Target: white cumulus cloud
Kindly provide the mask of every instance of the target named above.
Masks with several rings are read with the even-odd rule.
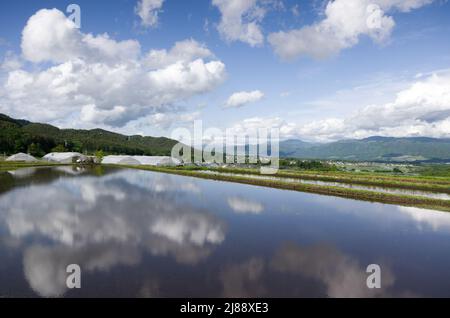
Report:
[[[174,109],[174,105],[196,95],[211,91],[225,80],[225,65],[214,57],[207,47],[191,39],[178,42],[169,50],[151,50],[147,53],[142,53],[140,43],[134,40],[116,41],[105,34],[99,35],[85,34],[79,31],[72,22],[67,19],[61,11],[43,9],[31,17],[23,31],[22,48],[23,58],[36,67],[25,68],[16,63],[2,78],[0,89],[0,110],[13,116],[51,123],[57,123],[63,126],[85,126],[102,124],[108,127],[121,127],[142,117],[169,112]]]
[[[408,87],[397,92],[391,102],[363,106],[347,116],[342,118],[331,117],[312,121],[305,124],[301,124],[277,117],[257,117],[245,119],[233,125],[230,129],[238,134],[245,134],[250,131],[260,128],[279,128],[281,138],[297,138],[316,141],[332,141],[351,138],[360,139],[373,136],[411,137],[425,136],[439,138],[450,138],[450,70],[425,76],[411,83]]]
[[[226,108],[234,108],[241,107],[247,104],[256,102],[264,98],[264,93],[259,90],[254,90],[256,91],[245,92],[247,91],[237,92],[235,93],[230,96],[226,102],[225,105]]]
[[[95,36],[91,34],[84,34],[77,29],[75,24],[70,20],[60,11],[56,9],[43,9],[34,14],[28,21],[22,33],[22,41],[21,45],[23,54],[28,61],[35,62],[50,62],[59,63],[78,58],[82,58],[87,61],[92,62],[109,62],[114,63],[137,58],[140,53],[140,43],[134,40],[130,40],[118,42],[110,38],[106,33],[101,35]]]
[[[23,66],[23,63],[20,57],[15,54],[15,53],[11,51],[7,51],[3,60],[0,64],[0,70],[7,71],[11,71],[19,69]]]
[[[408,88],[398,92],[394,100],[386,104],[365,106],[346,118],[330,118],[319,121],[315,121],[299,128],[298,134],[325,140],[333,140],[345,138],[363,138],[375,135],[401,137],[427,136],[432,137],[450,137],[450,72],[441,74],[434,74],[412,84]]]
[[[218,27],[218,31],[225,40],[230,42],[235,41],[240,41],[248,44],[251,46],[258,46],[264,44],[264,36],[262,31],[261,22],[266,13],[266,9],[262,6],[258,4],[258,0],[213,0],[212,4],[220,10],[221,14],[221,19]]]
[[[151,50],[147,55],[145,59],[146,64],[151,68],[158,68],[165,67],[174,63],[179,62],[188,62],[200,58],[209,58],[214,57],[213,53],[203,44],[199,43],[192,39],[176,42],[174,46],[169,50],[161,49],[163,50]]]
[[[283,31],[272,33],[268,36],[268,40],[277,55],[283,59],[290,60],[300,56],[310,56],[314,58],[320,59],[329,57],[338,53],[342,50],[356,45],[359,41],[360,37],[364,35],[368,36],[378,43],[385,41],[389,38],[395,25],[394,18],[387,13],[397,10],[404,12],[419,8],[432,2],[432,0],[336,0],[334,1],[329,1],[323,12],[324,18],[320,21],[310,25],[288,31]]]
[[[135,13],[140,17],[142,26],[147,27],[154,27],[158,25],[159,18],[159,14],[163,5],[164,0],[139,0],[135,8]]]
[[[283,138],[293,137],[297,135],[298,126],[294,123],[290,123],[283,119],[279,117],[270,117],[266,118],[260,117],[251,117],[243,120],[235,124],[227,129],[235,135],[251,135],[251,133],[260,129],[279,129],[280,135]]]

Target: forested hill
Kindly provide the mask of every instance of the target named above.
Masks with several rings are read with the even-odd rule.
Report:
[[[102,150],[107,154],[148,155],[170,155],[171,150],[177,141],[166,138],[162,138],[135,136],[127,136],[100,129],[88,130],[62,129],[46,124],[34,123],[24,120],[19,120],[11,118],[3,114],[0,114],[0,154],[11,154],[21,152],[29,153],[34,156],[40,157],[52,151],[68,151],[93,153],[98,150]]]

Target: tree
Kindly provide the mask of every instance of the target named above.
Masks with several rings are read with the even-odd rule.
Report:
[[[28,153],[33,156],[38,157],[42,157],[45,155],[43,150],[42,149],[40,144],[32,143],[28,146]]]
[[[58,145],[51,150],[53,152],[65,152],[67,151],[65,147],[64,146],[60,144],[61,145]]]
[[[96,161],[97,163],[101,163],[104,157],[104,153],[103,150],[99,150],[95,152]]]
[[[403,171],[397,167],[396,166],[393,170],[394,173],[403,173]]]

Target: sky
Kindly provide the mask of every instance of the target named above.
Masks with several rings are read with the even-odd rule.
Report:
[[[202,120],[204,128],[229,129],[237,134],[245,134],[250,128],[279,128],[281,138],[325,142],[343,139],[376,136],[408,137],[413,136],[450,137],[450,3],[446,0],[198,0],[59,0],[39,1],[17,0],[0,2],[0,112],[13,117],[52,124],[62,128],[102,128],[130,135],[134,134],[171,137],[177,127],[191,127],[194,120]],[[71,3],[80,7],[79,22],[66,9]]]

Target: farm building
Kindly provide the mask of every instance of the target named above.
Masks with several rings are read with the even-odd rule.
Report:
[[[6,161],[19,162],[36,162],[37,160],[37,159],[30,155],[22,153],[18,153],[7,158]]]
[[[63,153],[50,153],[43,157],[43,160],[50,162],[58,163],[62,164],[83,163],[87,161],[88,161],[88,157],[85,156],[79,153],[70,152],[67,152]]]

